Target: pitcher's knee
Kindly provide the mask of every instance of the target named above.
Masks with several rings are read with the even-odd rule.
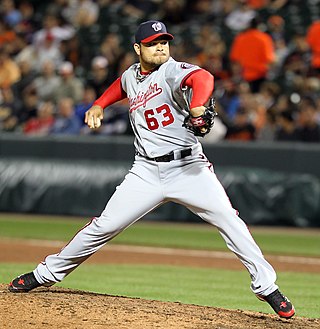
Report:
[[[237,221],[238,222],[243,222],[242,221],[238,215],[238,211],[231,207],[230,208],[219,210],[214,211],[207,214],[203,217],[204,220],[211,224],[215,226],[220,226],[221,224],[222,223],[226,225],[229,223],[233,225],[235,225]]]
[[[93,225],[93,229],[95,233],[95,235],[109,236],[111,237],[115,236],[121,232],[124,228],[116,221],[106,217],[102,216],[95,218],[95,219],[91,225]]]

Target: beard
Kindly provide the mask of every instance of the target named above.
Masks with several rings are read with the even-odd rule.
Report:
[[[149,68],[150,70],[155,68],[168,61],[169,57],[169,54],[167,53],[162,53],[151,55],[147,55],[142,52],[141,52],[140,56],[140,60],[143,62],[144,66]]]

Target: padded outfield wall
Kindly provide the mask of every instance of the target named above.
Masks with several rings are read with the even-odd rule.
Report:
[[[130,167],[134,157],[133,138],[129,136],[109,137],[78,136],[74,137],[57,136],[53,137],[30,137],[3,133],[0,137],[0,212],[18,212],[89,216],[99,215],[115,188],[120,183]],[[242,218],[250,225],[282,225],[306,227],[320,227],[320,145],[301,143],[254,143],[222,142],[217,144],[202,143],[207,156],[214,165],[216,173],[226,190],[234,207],[238,209]],[[197,217],[181,206],[169,202],[145,217],[151,220],[200,221]]]

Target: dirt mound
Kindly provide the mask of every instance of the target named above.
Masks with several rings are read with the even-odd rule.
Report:
[[[6,284],[0,284],[0,310],[1,328],[8,329],[48,328],[71,329],[79,328],[94,329],[98,328],[119,329],[130,328],[151,329],[159,328],[172,329],[181,329],[185,328],[196,329],[251,329],[255,328],[264,329],[278,329],[282,328],[289,329],[311,329],[320,327],[320,320],[297,317],[289,320],[283,320],[274,315],[244,311],[238,311],[168,302],[153,301],[140,299],[106,295],[53,287],[49,289],[40,288],[26,294],[15,294],[8,292]]]

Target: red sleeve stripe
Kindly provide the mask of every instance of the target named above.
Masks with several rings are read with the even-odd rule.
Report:
[[[214,89],[214,78],[212,74],[207,71],[203,69],[198,70],[194,71],[185,78],[183,86],[187,86],[191,88],[193,92],[190,107],[191,108],[202,106],[207,102],[209,98],[212,94]]]
[[[99,98],[95,101],[93,105],[98,105],[102,107],[103,108],[105,108],[112,104],[116,102],[124,99],[128,97],[126,93],[122,88],[121,82],[121,78],[120,77],[114,81]]]

